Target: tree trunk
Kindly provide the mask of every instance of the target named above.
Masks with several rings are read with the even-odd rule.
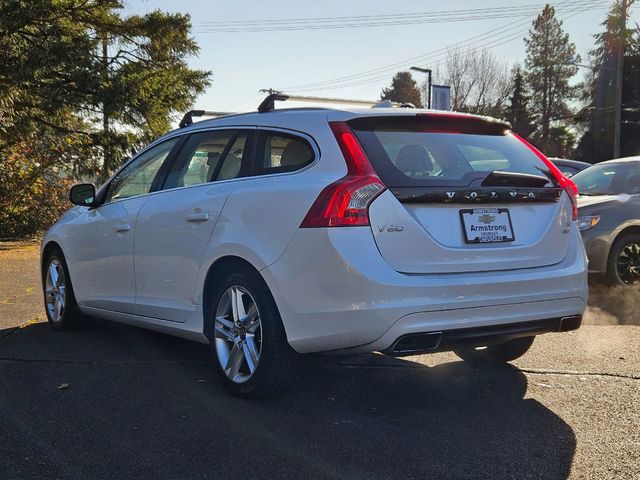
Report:
[[[102,49],[103,83],[104,92],[102,110],[102,136],[103,158],[103,164],[100,176],[101,180],[105,180],[108,178],[112,168],[113,163],[110,133],[110,126],[108,94],[108,80],[109,74],[108,70],[109,66],[108,49],[108,38],[106,33],[102,40]]]

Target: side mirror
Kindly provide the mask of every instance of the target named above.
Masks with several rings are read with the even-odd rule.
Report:
[[[77,184],[71,187],[69,195],[69,199],[74,205],[85,206],[92,206],[94,202],[95,198],[95,186],[92,184],[85,183],[83,184]]]

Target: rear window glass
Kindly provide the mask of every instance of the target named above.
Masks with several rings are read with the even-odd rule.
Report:
[[[532,174],[552,178],[545,164],[524,144],[501,128],[483,128],[459,126],[453,132],[451,128],[444,130],[433,123],[427,125],[419,119],[408,117],[393,119],[382,119],[376,118],[358,119],[350,124],[377,172],[385,184],[392,187],[429,185],[434,186],[465,186],[475,179],[484,177],[493,171],[502,171]]]

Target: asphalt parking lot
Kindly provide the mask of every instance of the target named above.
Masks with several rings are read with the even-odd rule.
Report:
[[[635,297],[627,295],[606,308],[591,308],[586,321],[605,325],[584,325],[579,331],[539,337],[529,353],[509,367],[475,371],[448,353],[393,359],[375,354],[350,357],[305,357],[304,373],[291,393],[270,400],[246,401],[229,397],[210,369],[207,347],[152,332],[98,320],[90,330],[68,333],[55,332],[45,324],[39,289],[37,245],[24,243],[0,243],[0,479],[92,479],[147,478],[154,479],[257,478],[484,478],[501,479],[540,478],[640,478],[640,325],[616,325],[636,322]],[[604,301],[609,294],[597,289],[593,298]]]

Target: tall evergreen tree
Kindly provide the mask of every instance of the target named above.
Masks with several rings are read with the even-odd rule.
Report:
[[[566,117],[569,113],[568,103],[575,95],[575,89],[569,85],[569,80],[577,71],[576,63],[581,59],[576,54],[575,45],[569,41],[568,34],[564,32],[561,21],[556,18],[554,8],[546,4],[541,14],[533,21],[533,27],[525,40],[527,55],[525,62],[527,84],[531,93],[531,112],[539,128],[533,133],[533,139],[539,148],[548,154],[553,154],[558,139],[552,137],[552,123],[555,119]]]
[[[189,35],[190,21],[188,16],[155,11],[145,15],[123,16],[121,0],[2,0],[0,4],[0,236],[34,231],[50,223],[67,201],[62,198],[63,186],[60,178],[69,174],[107,175],[131,149],[167,130],[173,118],[188,108],[195,98],[209,83],[210,72],[188,69],[186,57],[197,53],[198,47]],[[45,198],[46,191],[51,193],[46,209],[27,201],[26,194],[33,200]],[[47,215],[45,210],[55,203],[56,207]]]
[[[623,122],[621,128],[621,156],[636,154],[640,147],[640,117],[630,108],[640,104],[640,27],[631,28],[627,27],[629,11],[623,12],[622,0],[618,0],[612,4],[606,18],[601,24],[605,29],[594,36],[596,46],[589,52],[593,70],[587,80],[583,96],[586,106],[584,113],[580,118],[587,128],[578,145],[578,152],[581,159],[593,163],[613,158],[613,144],[614,140],[618,53],[624,44],[623,56],[624,62],[622,85]],[[633,4],[633,0],[627,0],[627,5]]]
[[[529,97],[526,91],[526,86],[524,82],[524,78],[520,67],[515,67],[513,75],[513,92],[505,111],[506,120],[510,122],[514,131],[523,137],[527,137],[533,132],[534,128],[531,115],[529,112]]]
[[[406,102],[411,103],[418,108],[422,108],[423,104],[422,103],[420,89],[410,73],[411,72],[403,71],[394,75],[390,88],[383,88],[381,96],[381,100],[389,100],[397,102]]]
[[[0,117],[0,129],[4,127],[6,135],[0,130],[0,149],[5,141],[10,141],[39,128],[52,128],[62,133],[81,133],[101,157],[101,169],[106,175],[115,167],[129,149],[167,130],[174,115],[185,110],[209,83],[210,72],[189,69],[185,58],[198,52],[198,47],[190,36],[190,20],[188,16],[154,11],[148,14],[125,17],[120,14],[124,4],[114,0],[35,0],[31,2],[5,0],[0,5]],[[75,114],[83,123],[78,130],[78,121],[71,132],[67,114]],[[58,122],[57,114],[65,113]]]
[[[91,117],[101,126],[101,145],[104,151],[103,173],[107,174],[118,164],[127,147],[140,142],[145,143],[167,131],[173,114],[186,112],[196,95],[202,92],[209,83],[209,72],[189,69],[185,58],[197,53],[199,49],[194,40],[189,37],[190,20],[188,15],[165,13],[157,10],[142,16],[115,17],[113,25],[98,31],[99,43],[96,54],[99,81],[90,108],[99,115]],[[122,130],[123,126],[133,129],[137,136],[132,137]]]

